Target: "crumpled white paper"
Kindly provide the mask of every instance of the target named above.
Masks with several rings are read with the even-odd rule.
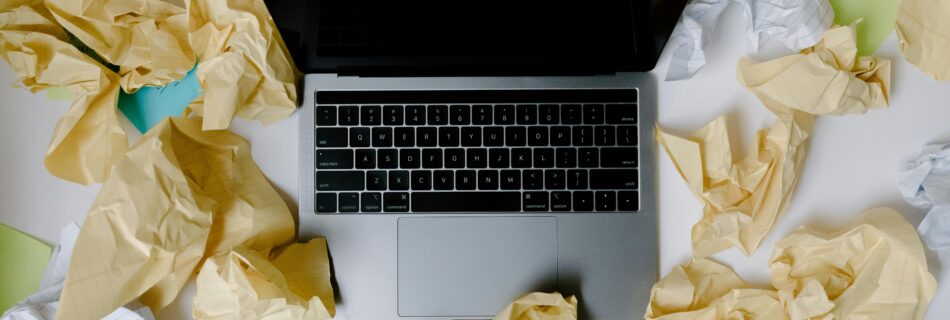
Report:
[[[758,50],[760,43],[767,39],[774,39],[795,51],[814,46],[821,38],[821,34],[832,25],[834,13],[827,0],[694,0],[687,5],[670,39],[669,46],[673,49],[672,58],[667,73],[666,81],[688,79],[704,66],[706,61],[703,49],[710,36],[715,30],[720,17],[727,7],[734,2],[740,5],[745,19],[752,22],[747,24],[746,30],[751,47],[754,51]]]
[[[924,243],[932,250],[939,251],[950,249],[950,144],[931,144],[923,147],[919,157],[906,163],[899,180],[898,187],[906,201],[916,207],[930,210],[917,228]]]
[[[76,223],[70,223],[60,233],[60,243],[54,248],[51,258],[41,279],[38,291],[18,303],[0,316],[0,320],[34,320],[55,319],[59,301],[70,260],[80,228]],[[120,308],[103,318],[103,320],[154,320],[154,316],[148,308],[138,303],[134,303]]]

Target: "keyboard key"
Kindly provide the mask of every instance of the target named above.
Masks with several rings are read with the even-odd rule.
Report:
[[[619,126],[617,129],[617,137],[618,145],[625,146],[634,146],[638,145],[638,135],[636,126]]]
[[[588,175],[587,170],[569,170],[567,174],[567,185],[569,189],[588,189]]]
[[[466,165],[467,168],[486,168],[487,166],[488,158],[487,149],[481,148],[473,148],[466,151],[467,158]]]
[[[453,148],[451,149],[445,149],[444,152],[445,153],[444,160],[446,168],[465,168],[465,150],[458,148]]]
[[[316,211],[320,213],[335,213],[337,210],[336,202],[337,204],[337,195],[334,193],[317,193],[315,200]]]
[[[366,126],[372,126],[381,124],[381,110],[380,106],[361,106],[360,110],[361,112],[360,120],[361,125]]]
[[[583,119],[585,124],[604,124],[604,106],[600,104],[585,104],[583,107]]]
[[[548,146],[548,128],[544,126],[532,126],[528,128],[528,146]]]
[[[532,168],[532,153],[531,149],[527,148],[516,148],[511,150],[512,156],[512,160],[511,160],[513,168]]]
[[[545,176],[544,181],[545,185],[545,189],[550,190],[558,190],[565,189],[565,170],[545,170]]]
[[[576,126],[572,128],[572,141],[574,146],[591,146],[593,143],[593,127],[587,126]]]
[[[392,147],[393,141],[392,135],[393,133],[393,129],[389,127],[376,127],[372,129],[372,143],[373,147]]]
[[[634,104],[609,104],[606,108],[606,114],[605,119],[608,124],[637,124],[637,106]]]
[[[517,124],[537,124],[538,111],[536,105],[517,105]]]
[[[416,169],[420,167],[420,149],[400,149],[400,168],[409,169]]]
[[[614,127],[610,126],[597,126],[594,131],[595,131],[595,144],[598,146],[613,146],[615,142],[615,132]]]
[[[556,162],[556,167],[561,168],[574,168],[577,164],[577,160],[576,149],[572,148],[558,148],[555,150]]]
[[[466,125],[470,124],[471,112],[469,106],[465,105],[451,105],[450,108],[450,123],[454,125]]]
[[[431,177],[431,172],[427,170],[416,170],[411,172],[411,184],[412,190],[431,190],[432,186]]]
[[[316,169],[353,169],[353,150],[347,149],[318,149],[316,152]]]
[[[563,191],[556,191],[551,193],[550,202],[552,211],[571,211],[571,192]]]
[[[639,200],[637,191],[619,191],[618,194],[618,209],[621,211],[639,211]]]
[[[360,208],[359,205],[359,193],[340,193],[338,203],[340,212],[358,212]]]
[[[497,190],[499,186],[499,181],[498,183],[499,176],[499,172],[496,170],[478,170],[478,190]]]
[[[402,106],[394,105],[388,105],[383,107],[383,124],[387,125],[396,126],[403,125],[404,111]]]
[[[401,192],[387,192],[383,194],[383,212],[408,212],[410,202],[409,197],[409,193]]]
[[[416,134],[416,146],[423,147],[433,147],[437,146],[438,133],[436,127],[418,127]]]
[[[442,168],[443,163],[442,158],[442,149],[422,149],[422,168],[433,169]]]
[[[375,150],[371,149],[356,149],[356,169],[374,169],[376,166],[376,157]]]
[[[637,160],[638,156],[637,148],[603,148],[601,151],[601,166],[605,168],[622,167],[636,167],[638,162]]]
[[[449,170],[438,170],[433,173],[433,186],[435,190],[454,190],[454,172]]]
[[[560,114],[558,105],[549,104],[539,105],[539,122],[542,124],[559,124]]]
[[[410,176],[409,171],[403,170],[394,170],[388,172],[388,181],[390,190],[409,190],[410,186]]]
[[[614,191],[598,191],[595,196],[596,200],[596,211],[616,211],[616,195]]]
[[[459,138],[460,130],[456,127],[439,127],[439,146],[444,147],[458,147],[460,139]]]
[[[381,210],[382,197],[381,193],[361,193],[361,206],[362,212],[380,212]]]
[[[494,148],[489,150],[489,168],[509,168],[510,158],[509,149],[503,148]]]
[[[571,146],[571,128],[567,126],[552,126],[550,129],[550,146]]]
[[[316,133],[317,147],[345,147],[348,145],[347,138],[347,128],[317,128]]]
[[[377,156],[378,168],[383,169],[393,169],[398,168],[398,161],[399,157],[397,149],[381,149],[377,151],[378,155]]]
[[[598,169],[594,170],[590,170],[590,189],[636,189],[638,185],[638,171],[631,169]]]
[[[412,208],[413,212],[517,212],[521,210],[521,192],[414,192],[412,195]]]
[[[523,188],[529,190],[538,190],[543,189],[543,170],[524,170],[522,173]]]
[[[573,211],[593,211],[594,207],[593,192],[587,191],[574,191],[573,194]]]
[[[527,144],[526,131],[526,127],[506,127],[505,130],[506,145],[510,147],[517,146],[524,146]]]
[[[490,105],[476,105],[472,107],[472,123],[476,125],[491,125],[493,117],[492,108]]]
[[[496,105],[494,108],[494,123],[501,125],[509,125],[515,123],[515,113],[513,105]]]
[[[394,143],[396,147],[411,147],[415,145],[415,129],[411,127],[397,127],[394,131]]]
[[[599,167],[599,153],[598,149],[594,148],[579,148],[578,151],[578,166],[582,168],[595,168]]]
[[[504,131],[502,127],[485,127],[483,131],[483,142],[484,146],[490,146],[495,147],[504,145]]]
[[[371,132],[370,128],[360,127],[350,128],[350,147],[369,147],[371,140]]]
[[[554,168],[554,149],[550,148],[537,148],[533,150],[534,156],[533,158],[534,162],[534,168]]]
[[[523,197],[523,201],[524,211],[548,211],[548,192],[524,192]]]
[[[366,175],[366,180],[367,190],[382,191],[387,189],[387,179],[388,179],[386,171],[377,171],[368,171]]]
[[[336,125],[337,119],[337,106],[317,106],[316,111],[316,124],[319,126],[332,126]]]
[[[428,125],[444,125],[448,124],[448,117],[449,119],[448,111],[448,107],[444,105],[432,105],[428,107]]]
[[[476,190],[476,183],[477,179],[475,170],[459,170],[455,172],[456,176],[455,178],[456,182],[456,190]]]
[[[501,189],[506,190],[521,190],[521,172],[518,170],[502,170],[500,173],[500,183]]]
[[[359,107],[355,106],[340,106],[338,112],[339,125],[344,126],[354,126],[359,124]]]
[[[316,189],[319,191],[360,191],[364,190],[364,186],[365,180],[363,171],[318,171],[316,173]]]
[[[421,105],[410,105],[406,106],[405,113],[405,121],[407,125],[426,125],[426,107]]]
[[[482,136],[480,127],[463,127],[461,130],[461,145],[467,147],[477,147],[481,146],[481,138]]]
[[[566,104],[561,106],[561,124],[580,124],[582,121],[582,117],[581,106],[577,104]]]

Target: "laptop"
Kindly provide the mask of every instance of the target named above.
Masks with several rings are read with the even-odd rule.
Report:
[[[339,319],[489,319],[515,299],[535,291],[578,295],[581,319],[630,319],[642,317],[658,274],[654,125],[657,107],[655,81],[646,71],[652,69],[684,5],[683,0],[554,2],[550,1],[319,0],[315,1],[274,1],[267,3],[300,68],[305,71],[299,120],[299,236],[326,236],[329,245]]]

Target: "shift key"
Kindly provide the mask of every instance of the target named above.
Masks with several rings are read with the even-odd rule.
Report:
[[[363,171],[322,171],[318,170],[316,174],[316,189],[319,191],[363,191],[365,187],[365,177]]]
[[[595,169],[590,171],[590,185],[591,189],[636,189],[638,186],[638,171],[634,169]]]

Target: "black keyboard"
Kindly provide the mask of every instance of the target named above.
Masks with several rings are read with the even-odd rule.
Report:
[[[634,212],[639,210],[638,137],[637,90],[503,90],[481,91],[317,91],[315,110],[315,212],[320,214],[359,213],[540,212]]]

